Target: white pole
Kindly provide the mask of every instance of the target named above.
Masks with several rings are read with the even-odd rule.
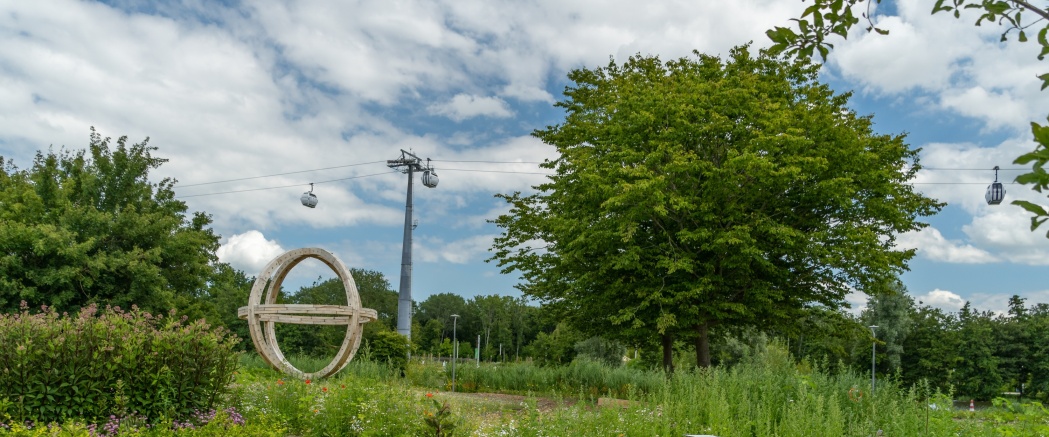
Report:
[[[453,318],[453,352],[452,375],[452,384],[451,391],[455,393],[456,377],[456,365],[458,354],[458,346],[456,332],[457,319],[460,315],[454,314],[450,316],[454,317]]]
[[[872,333],[872,350],[871,373],[871,385],[872,383],[871,395],[873,396],[875,389],[875,360],[876,342],[876,338],[875,329],[879,327],[877,325],[869,326]]]

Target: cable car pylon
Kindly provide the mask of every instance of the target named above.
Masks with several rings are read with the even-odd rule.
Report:
[[[412,260],[413,202],[413,174],[418,171],[423,173],[421,178],[424,186],[435,189],[439,180],[427,157],[425,166],[419,157],[410,152],[401,149],[401,158],[387,161],[388,167],[398,170],[408,175],[408,179],[402,249],[402,257],[398,304],[397,332],[410,340],[411,334],[411,312],[412,298],[411,294]]]

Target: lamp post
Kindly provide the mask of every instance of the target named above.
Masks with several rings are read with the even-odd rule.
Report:
[[[456,376],[456,367],[458,346],[457,341],[456,331],[457,323],[457,318],[460,316],[456,314],[452,314],[451,317],[453,317],[453,354],[452,377],[452,386],[451,388],[452,392],[455,392]]]
[[[868,327],[870,328],[872,333],[872,350],[871,373],[871,385],[872,383],[871,395],[873,396],[875,388],[875,358],[876,338],[875,329],[879,327],[877,325],[873,325]]]

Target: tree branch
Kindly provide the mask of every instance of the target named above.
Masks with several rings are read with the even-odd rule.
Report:
[[[1038,15],[1042,17],[1047,20],[1049,20],[1049,11],[1034,6],[1027,1],[1021,0],[1010,0],[1014,3],[1017,4]]]

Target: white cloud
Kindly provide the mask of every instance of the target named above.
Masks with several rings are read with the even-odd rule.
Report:
[[[834,53],[830,56],[830,65],[840,70],[844,76],[864,84],[874,91],[892,94],[909,90],[916,87],[937,89],[942,88],[949,78],[952,67],[967,52],[964,44],[940,45],[948,29],[957,31],[957,24],[942,16],[933,23],[923,17],[919,24],[893,16],[880,20],[878,26],[889,31],[889,35],[860,33],[852,35],[851,39],[837,43]],[[971,41],[971,32],[960,32],[954,36]]]
[[[422,239],[413,246],[420,259],[425,262],[449,262],[455,264],[464,264],[487,257],[488,251],[496,235],[475,235],[463,239],[447,242],[440,238],[431,237]]]
[[[976,86],[966,89],[957,89],[945,91],[941,99],[941,105],[960,114],[977,119],[984,120],[988,128],[994,129],[1026,124],[1031,108],[1022,101],[1003,91],[990,91],[980,86]]]
[[[249,231],[231,236],[221,245],[216,254],[220,261],[229,264],[235,268],[245,272],[250,275],[258,274],[271,261],[286,251],[275,241],[266,239],[262,233],[256,230]]]
[[[515,98],[522,101],[533,101],[549,103],[554,103],[555,99],[549,92],[538,87],[519,84],[513,84],[507,86],[502,90],[502,94],[508,97]]]
[[[1045,232],[1030,232],[1030,220],[1027,213],[1016,207],[1009,205],[986,214],[976,216],[971,223],[962,228],[971,241],[981,246],[996,249],[999,256],[1011,262],[1032,265],[1049,265],[1049,239],[1045,238]]]
[[[973,26],[976,15],[968,11],[958,20],[948,13],[930,14],[927,1],[919,0],[897,0],[898,16],[878,16],[878,26],[889,31],[889,36],[867,31],[856,25],[848,40],[838,41],[828,63],[832,71],[860,84],[869,92],[878,95],[893,95],[920,90],[931,94],[930,107],[971,117],[984,123],[987,129],[1007,129],[1013,132],[1026,132],[1031,115],[1049,113],[1049,101],[1038,92],[1039,83],[1035,77],[1044,70],[1036,59],[1038,48],[1036,44],[1022,44],[1014,40],[1004,44],[998,41],[1005,28],[989,23],[979,27]]]
[[[869,297],[866,293],[853,289],[844,298],[849,307],[846,311],[855,316],[859,316],[866,308]]]
[[[972,264],[988,263],[999,261],[996,257],[988,252],[966,243],[946,239],[936,228],[928,227],[918,231],[914,231],[902,234],[897,237],[897,245],[901,248],[916,248],[918,255],[934,261],[953,263]]]
[[[458,94],[449,101],[441,104],[433,105],[428,108],[430,112],[436,115],[443,115],[455,121],[462,121],[466,119],[477,117],[508,118],[512,116],[513,114],[506,102],[497,97],[487,97],[465,94]]]
[[[966,300],[956,293],[950,291],[938,289],[935,289],[922,295],[914,295],[916,305],[919,301],[921,304],[951,312],[960,310],[964,305]]]

